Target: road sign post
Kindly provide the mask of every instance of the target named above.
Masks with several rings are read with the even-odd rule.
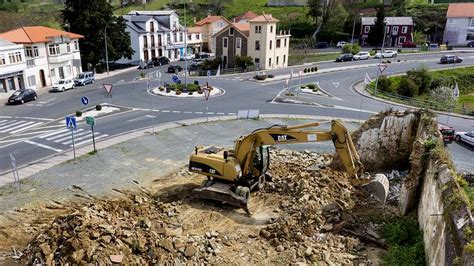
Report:
[[[81,99],[82,104],[85,106],[87,106],[89,102],[89,98],[87,96],[83,96]]]
[[[97,152],[96,147],[95,140],[95,136],[94,127],[96,123],[95,120],[95,118],[91,116],[87,116],[86,119],[86,123],[91,126],[92,135],[93,145],[94,152]]]
[[[74,135],[74,130],[78,129],[77,128],[77,125],[76,118],[71,116],[66,116],[66,126],[69,130],[70,128],[71,133],[73,148],[73,152],[74,160],[76,160],[75,144]]]
[[[210,94],[210,93],[212,89],[209,85],[208,83],[206,87],[206,88],[203,89],[204,97],[205,95],[206,105],[206,119],[207,123],[209,120],[208,117],[209,119],[208,105],[208,101]]]
[[[16,160],[14,156],[11,153],[9,154],[10,156],[12,168],[12,171],[14,179],[14,181],[18,190],[20,187],[20,179],[18,173],[17,167],[16,164]]]
[[[103,87],[106,92],[107,92],[109,100],[109,104],[111,104],[112,92],[113,85],[111,84],[103,84]]]

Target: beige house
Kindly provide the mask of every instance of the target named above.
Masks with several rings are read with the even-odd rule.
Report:
[[[213,36],[224,28],[231,24],[227,19],[221,16],[214,16],[208,15],[207,17],[195,23],[194,27],[199,27],[201,32],[203,43],[203,50],[208,52],[215,53],[215,49],[216,45]]]

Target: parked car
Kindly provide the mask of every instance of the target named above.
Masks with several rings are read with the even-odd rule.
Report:
[[[416,48],[417,46],[416,44],[410,41],[406,41],[402,43],[402,47],[405,48]]]
[[[329,44],[326,42],[318,42],[315,46],[316,49],[325,49],[329,47]]]
[[[153,61],[151,60],[150,60],[146,62],[141,62],[139,65],[138,69],[144,69],[153,68],[155,66]]]
[[[161,57],[154,57],[150,60],[152,61],[154,66],[158,66],[165,65],[170,63],[170,61],[167,57],[163,56]]]
[[[453,142],[455,138],[455,129],[451,127],[439,124],[438,127],[439,130],[442,135],[443,140],[445,144],[448,144]]]
[[[53,84],[51,91],[59,91],[64,92],[65,90],[74,89],[74,84],[73,80],[69,79],[62,79],[60,80],[59,80]]]
[[[474,146],[474,131],[470,131],[472,132],[456,132],[455,135],[455,140],[458,142],[463,142],[469,145]]]
[[[357,53],[357,54],[353,56],[353,60],[367,60],[371,58],[370,53],[368,52],[361,52]]]
[[[26,102],[36,100],[37,98],[37,94],[35,90],[31,89],[25,89],[23,90],[18,90],[13,93],[9,98],[8,100],[8,104],[18,104],[18,103],[22,104]]]
[[[194,59],[195,55],[193,54],[188,54],[186,55],[182,55],[184,56],[180,57],[180,61],[184,61],[187,60],[189,61]]]
[[[95,79],[94,74],[94,72],[90,71],[88,72],[84,72],[80,74],[73,80],[75,86],[83,86],[85,85],[94,83]]]
[[[441,65],[442,64],[456,63],[460,63],[464,60],[463,59],[458,57],[459,56],[453,55],[443,55],[440,60]]]
[[[209,58],[213,56],[213,54],[204,52],[200,52],[196,54],[195,54],[194,58],[197,59],[205,59]]]
[[[393,58],[397,57],[398,53],[396,51],[390,50],[386,50],[382,52],[378,52],[375,54],[375,58]]]
[[[474,46],[474,41],[470,41],[472,42],[468,42],[467,46],[473,48]]]
[[[348,44],[348,43],[344,41],[339,41],[341,42],[338,42],[336,46],[337,48],[341,48]]]
[[[338,57],[337,57],[335,61],[338,62],[342,62],[355,60],[354,59],[352,54],[343,54],[341,55]]]
[[[181,66],[177,65],[170,65],[168,68],[167,72],[170,73],[174,73],[182,71],[184,69]]]

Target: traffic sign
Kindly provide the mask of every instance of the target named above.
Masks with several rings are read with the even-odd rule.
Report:
[[[89,98],[87,96],[83,96],[81,99],[82,104],[84,105],[88,105],[89,101]]]
[[[336,90],[340,84],[339,82],[333,82],[333,85],[335,86]]]
[[[110,95],[112,90],[113,86],[112,84],[103,84],[103,87],[108,94]]]
[[[203,91],[205,98],[206,101],[209,99],[210,93],[212,89],[208,87],[207,87],[203,89]]]
[[[86,122],[88,125],[95,126],[96,122],[95,123],[95,118],[91,116],[87,116],[86,118]]]
[[[71,117],[69,116],[64,117],[66,118],[66,127],[69,129],[75,129],[73,130],[77,129],[77,127],[76,118],[71,116]]]
[[[382,72],[383,74],[383,72],[387,67],[387,65],[385,64],[379,64],[378,66],[381,74]]]
[[[16,160],[14,156],[10,153],[9,156],[10,154],[11,164],[14,169],[16,166]]]
[[[211,75],[211,70],[208,70],[207,73],[207,77],[210,77]]]
[[[172,82],[177,83],[180,81],[178,76],[176,75],[172,75]]]
[[[300,70],[299,72],[299,76],[300,78],[303,74],[303,71]]]

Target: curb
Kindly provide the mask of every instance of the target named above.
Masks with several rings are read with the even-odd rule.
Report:
[[[235,120],[239,120],[235,114],[231,116],[219,116],[209,117],[209,122],[206,117],[200,118],[187,119],[160,124],[155,126],[154,131],[151,127],[142,128],[120,134],[103,140],[96,143],[97,150],[101,150],[114,145],[136,138],[153,134],[152,131],[156,134],[157,133],[169,129],[185,126],[195,125],[204,123]],[[33,175],[67,161],[72,161],[73,155],[73,150],[70,149],[29,163],[18,168],[20,179],[31,177]],[[263,114],[258,118],[263,119],[281,118],[279,119],[302,119],[325,120],[331,120],[335,118],[328,116],[297,115],[279,114]],[[14,181],[11,170],[0,175],[0,187],[13,182]],[[76,158],[87,154],[92,150],[89,144],[76,149]],[[337,118],[344,122],[353,122],[360,123],[359,119]]]

